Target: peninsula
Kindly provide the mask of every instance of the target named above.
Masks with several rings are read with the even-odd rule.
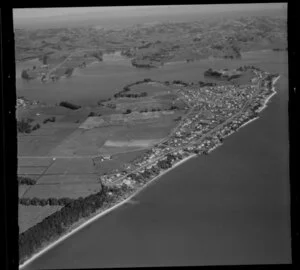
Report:
[[[257,118],[275,92],[275,84],[280,76],[276,74],[271,74],[253,66],[243,66],[236,70],[226,72],[230,77],[230,83],[190,83],[178,80],[170,81],[159,81],[148,78],[125,86],[111,98],[99,101],[97,110],[91,111],[80,106],[69,108],[57,105],[54,110],[73,111],[69,115],[73,120],[77,117],[83,119],[76,122],[76,130],[46,155],[29,158],[25,156],[21,157],[24,168],[30,163],[37,161],[48,170],[42,172],[39,179],[24,178],[24,173],[19,173],[19,184],[30,186],[18,202],[25,207],[57,207],[52,213],[23,230],[19,236],[19,251],[21,268],[50,248],[93,221],[126,202],[144,188],[165,173],[193,157],[208,154],[223,143],[226,137]],[[93,182],[94,189],[76,197],[63,197],[51,196],[56,192],[50,192],[43,198],[37,196],[40,182],[55,182],[58,176],[47,174],[69,166],[69,159],[73,161],[71,170],[77,170],[74,160],[80,160],[80,172],[90,166],[87,160],[92,161],[93,168],[98,171],[97,183],[91,178],[85,178],[86,183]],[[138,133],[151,133],[152,139],[139,138],[126,140],[112,139],[112,134],[103,140],[99,153],[94,153],[89,144],[97,134],[98,130],[105,134],[108,128],[116,127],[115,133],[119,135],[123,128],[129,125]],[[62,119],[59,115],[55,118],[49,117],[42,120],[23,118],[19,123],[19,133],[26,133],[23,138],[32,133],[41,132],[44,125],[52,125],[56,129]],[[37,102],[24,101],[21,96],[18,100],[18,109],[38,112],[54,109]],[[157,132],[163,126],[168,127],[163,136]],[[250,78],[247,84],[241,84],[239,80],[244,77]],[[144,123],[153,128],[145,131],[140,130]],[[33,129],[38,123],[41,127]],[[65,182],[71,178],[62,178]],[[102,171],[108,163],[107,170]]]

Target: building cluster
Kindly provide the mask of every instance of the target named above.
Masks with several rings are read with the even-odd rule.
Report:
[[[189,111],[167,138],[164,142],[156,145],[142,156],[126,166],[123,171],[102,177],[104,180],[110,183],[132,185],[151,179],[163,170],[170,168],[175,163],[192,154],[206,154],[222,143],[224,139],[243,125],[252,119],[257,117],[257,110],[263,106],[266,99],[273,93],[273,88],[272,80],[274,77],[267,73],[257,69],[252,69],[255,76],[249,85],[236,86],[234,85],[223,85],[204,87],[196,89],[182,88],[177,92],[179,96],[185,103],[189,105]]]
[[[37,105],[38,103],[38,101],[32,100],[34,101],[30,101],[22,97],[18,97],[20,98],[17,98],[16,105],[17,108],[24,108],[30,105]]]

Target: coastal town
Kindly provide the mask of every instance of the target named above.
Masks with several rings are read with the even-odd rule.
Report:
[[[18,233],[18,255],[14,262],[22,270],[74,268],[95,268],[226,264],[285,263],[288,257],[289,223],[283,220],[288,210],[288,133],[286,129],[289,94],[287,90],[289,76],[288,61],[287,22],[287,6],[283,2],[278,4],[222,5],[181,5],[94,7],[42,9],[13,9],[13,35],[15,70],[16,100],[15,108],[17,148],[18,225],[6,227]]]
[[[113,174],[105,175],[101,176],[101,181],[106,184],[120,186],[124,185],[133,190],[145,184],[180,162],[197,155],[206,155],[211,151],[223,143],[225,138],[236,131],[245,124],[258,118],[258,113],[263,109],[270,98],[276,93],[274,89],[274,84],[279,78],[278,74],[270,74],[252,66],[240,67],[240,70],[250,70],[254,74],[250,84],[236,86],[234,85],[223,85],[204,87],[199,87],[181,82],[177,86],[177,95],[190,107],[187,113],[181,120],[176,128],[172,130],[167,139],[149,149],[146,153],[121,170],[115,170]]]

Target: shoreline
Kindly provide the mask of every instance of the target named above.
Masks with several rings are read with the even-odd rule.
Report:
[[[35,254],[28,259],[23,264],[19,265],[19,269],[21,269],[45,253],[49,250],[69,237],[85,227],[98,219],[128,202],[135,196],[142,191],[149,185],[153,182],[172,170],[179,166],[190,159],[199,156],[196,154],[192,153],[176,163],[170,168],[164,171],[150,180],[127,197],[109,208],[99,212],[97,215],[97,213],[89,219],[80,224],[80,220],[78,226],[73,229],[69,232],[59,238],[55,241],[46,246],[46,247]],[[268,103],[272,96],[273,96],[277,93],[275,90],[275,84],[280,77],[280,75],[274,79],[272,83],[272,87],[273,93],[265,100],[264,105],[260,108],[258,112],[260,112],[266,108]],[[260,118],[256,117],[251,119],[245,123],[240,126],[236,131],[228,134],[225,138],[236,132],[241,128],[249,124],[254,121]],[[218,147],[224,143],[219,143],[214,146],[208,150],[208,154],[214,150]]]
[[[273,93],[265,100],[263,106],[256,111],[259,113],[264,110],[267,106],[268,103],[274,95],[278,94],[277,93],[275,89],[275,85],[278,80],[279,80],[280,76],[281,75],[277,76],[274,80],[273,78],[272,85],[272,89]]]
[[[59,238],[55,241],[48,245],[37,253],[32,256],[22,264],[20,266],[19,264],[19,269],[22,269],[36,259],[54,247],[82,229],[93,222],[112,211],[116,209],[124,204],[128,202],[139,193],[142,191],[149,185],[156,180],[157,180],[164,175],[182,164],[190,159],[195,157],[198,155],[194,154],[193,154],[186,157],[178,162],[172,167],[164,171],[160,174],[156,176],[144,185],[136,190],[135,192],[125,199],[119,202],[113,206],[107,209],[102,211],[81,224],[77,227],[72,230]]]

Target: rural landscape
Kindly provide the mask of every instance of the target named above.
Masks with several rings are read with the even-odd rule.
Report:
[[[19,221],[19,264],[23,267],[51,244],[85,224],[90,219],[130,199],[150,183],[191,158],[210,155],[212,150],[226,143],[227,137],[253,121],[260,118],[271,99],[277,92],[277,81],[283,76],[278,72],[274,72],[243,61],[244,54],[253,51],[270,51],[274,54],[286,53],[288,49],[287,40],[287,22],[284,16],[218,16],[213,18],[190,22],[160,22],[140,24],[118,29],[107,29],[95,26],[87,27],[37,29],[15,29],[15,42],[16,66],[19,73],[18,82],[24,86],[17,88],[18,97],[16,106],[18,141]],[[118,86],[94,85],[97,95],[89,94],[89,90],[81,90],[91,101],[81,102],[76,93],[64,86],[73,80],[106,76],[101,70],[114,65],[119,69],[124,68],[137,73],[136,77],[130,76],[121,79]],[[163,79],[164,68],[180,65],[190,65],[219,59],[223,61],[240,61],[240,65],[231,68],[205,64],[202,69],[196,70],[200,76],[198,80],[183,79],[170,75]],[[55,95],[55,101],[46,99],[43,93],[61,85],[64,89],[62,95]],[[107,95],[101,96],[102,89],[106,88]],[[91,76],[85,74],[98,67]],[[32,84],[36,92],[30,92]]]

